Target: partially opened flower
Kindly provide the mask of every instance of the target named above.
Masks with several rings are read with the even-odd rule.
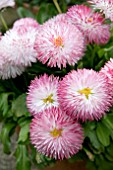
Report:
[[[101,68],[100,72],[104,74],[108,77],[108,81],[112,86],[113,84],[113,60],[111,57],[110,61],[109,61],[104,65],[105,66]]]
[[[100,9],[101,13],[102,11],[104,15],[105,13],[105,18],[110,19],[112,22],[113,20],[113,0],[88,0],[88,1],[92,6],[94,9]]]
[[[25,27],[25,26],[28,27],[38,28],[39,26],[39,24],[35,19],[31,18],[30,18],[26,17],[28,18],[23,18],[19,19],[14,22],[13,28],[22,27],[22,26]]]
[[[110,37],[110,28],[109,24],[104,24],[105,19],[103,17],[100,13],[96,12],[92,12],[94,11],[89,7],[84,5],[75,5],[68,10],[67,15],[68,20],[76,26],[81,30],[86,39],[86,42],[89,43],[95,42],[97,44],[103,44],[107,43]]]
[[[7,7],[13,7],[15,4],[14,0],[0,0],[0,9]]]
[[[101,118],[102,116],[106,114],[106,111],[108,111],[112,103],[112,97],[110,94],[110,90],[108,82],[106,76],[93,70],[89,70],[85,69],[81,70],[81,69],[77,71],[73,71],[64,77],[62,81],[60,82],[58,90],[59,101],[61,106],[64,111],[67,111],[67,114],[71,115],[75,118],[80,119],[83,121],[96,119],[97,120]]]
[[[83,138],[83,130],[80,124],[75,121],[70,117],[68,117],[60,108],[56,108],[52,107],[54,108],[48,109],[46,110],[41,113],[41,116],[38,116],[34,117],[30,126],[30,133],[31,143],[34,145],[38,152],[39,152],[49,157],[57,159],[69,158],[71,156],[75,154],[82,148]]]
[[[37,53],[35,49],[34,50],[34,46],[35,38],[37,33],[36,29],[31,28],[21,27],[21,30],[20,28],[14,29],[12,29],[6,32],[4,36],[2,36],[0,44],[0,49],[1,47],[3,52],[4,50],[4,54],[7,59],[7,61],[11,63],[12,65],[21,66],[30,66],[32,62],[36,62],[38,60],[36,59]]]
[[[42,25],[41,29],[39,31],[39,35],[38,33],[35,45],[35,49],[36,49],[38,54],[37,57],[43,64],[47,63],[48,66],[53,67],[59,66],[57,67],[61,68],[62,66],[66,68],[66,64],[74,65],[79,60],[83,57],[84,53],[85,46],[84,43],[84,39],[82,34],[75,26],[70,23],[56,21],[56,19],[52,19]]]
[[[58,77],[54,77],[53,75],[49,76],[45,74],[42,77],[41,75],[38,79],[37,77],[33,80],[32,80],[28,90],[27,101],[27,106],[30,112],[34,115],[39,113],[39,112],[44,110],[48,108],[51,108],[52,106],[57,107],[59,106],[57,94],[58,84]]]

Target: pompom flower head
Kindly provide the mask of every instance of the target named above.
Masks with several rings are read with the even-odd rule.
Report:
[[[63,67],[66,67],[66,64],[74,65],[77,61],[81,59],[84,54],[85,45],[84,44],[84,39],[81,32],[73,25],[70,23],[57,21],[57,19],[52,19],[42,25],[41,29],[39,31],[39,35],[38,33],[35,45],[35,49],[36,49],[38,54],[37,57],[44,65],[47,61],[47,65],[51,67],[54,67],[58,66],[60,69],[63,65]]]
[[[34,45],[36,34],[36,29],[24,27],[21,27],[21,30],[20,28],[8,30],[2,38],[0,43],[1,43],[0,45],[2,49],[2,51],[4,51],[5,58],[7,58],[7,61],[11,63],[12,65],[21,66],[30,66],[32,62],[36,62],[38,60],[36,59],[37,53],[35,49],[34,50]]]
[[[7,7],[13,7],[15,4],[14,0],[0,0],[0,9]]]
[[[105,66],[101,68],[100,72],[104,74],[106,76],[107,76],[109,84],[113,86],[113,60],[111,57],[110,61],[109,61],[104,65]],[[111,86],[111,88],[112,88],[112,87]]]
[[[105,18],[110,19],[112,22],[113,20],[113,0],[88,0],[88,1],[92,6],[94,9],[100,9],[101,13],[102,11],[105,16]]]
[[[84,70],[73,71],[64,77],[62,81],[60,83],[58,90],[59,101],[63,110],[68,112],[66,113],[70,115],[71,115],[75,118],[79,119],[83,121],[90,120],[96,120],[100,119],[104,114],[105,116],[106,111],[108,111],[110,107],[112,102],[112,98],[110,95],[110,91],[106,76],[93,70],[92,70],[82,69]]]
[[[56,108],[52,107],[54,108],[48,109],[46,110],[41,113],[41,116],[36,116],[34,117],[30,126],[30,133],[31,143],[36,147],[37,151],[49,157],[57,159],[69,158],[71,156],[75,154],[82,148],[83,138],[83,130],[80,124],[75,121],[70,117],[68,117],[60,108]]]
[[[104,20],[105,20],[101,14],[97,12],[93,12],[93,10],[87,6],[83,5],[75,5],[68,10],[67,15],[68,20],[71,22],[80,29],[85,37],[87,43],[90,43],[95,42],[97,44],[106,44],[108,41],[110,37],[110,26],[108,24],[104,24]]]
[[[38,28],[39,26],[38,22],[34,19],[32,18],[30,18],[26,17],[28,18],[23,18],[19,19],[14,22],[13,28],[21,27],[23,26],[26,27],[24,26],[29,27]]]
[[[42,111],[48,108],[51,108],[52,106],[57,107],[59,106],[57,94],[58,84],[58,77],[54,77],[53,75],[49,76],[45,74],[44,75],[39,77],[39,78],[36,77],[33,81],[32,80],[28,90],[27,101],[27,106],[30,112],[30,113],[34,115],[41,111]]]

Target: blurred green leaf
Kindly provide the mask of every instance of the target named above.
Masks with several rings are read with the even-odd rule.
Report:
[[[25,145],[18,145],[15,153],[16,159],[16,170],[30,170],[31,169],[31,165],[30,160],[28,156],[28,151]]]
[[[24,142],[28,139],[29,129],[29,125],[31,121],[30,120],[26,120],[25,123],[26,124],[20,124],[24,126],[21,126],[21,128],[19,134],[18,143],[23,142]]]
[[[29,17],[34,18],[34,17],[33,13],[29,11],[30,10],[23,8],[25,7],[19,7],[17,10],[17,12],[20,18],[22,18]]]
[[[9,98],[11,95],[11,99],[13,97],[14,93],[9,93],[11,92],[7,93],[1,93],[0,96],[0,108],[4,117],[8,115],[10,107],[9,104]]]
[[[12,102],[12,111],[14,114],[15,115],[17,116],[15,117],[20,117],[24,115],[28,112],[26,105],[26,95],[24,92],[23,94],[19,96],[16,100]]]
[[[3,144],[3,149],[5,153],[9,154],[11,151],[11,144],[10,137],[12,129],[15,127],[15,123],[11,122],[12,123],[5,123],[1,131],[1,133],[0,137]]]
[[[108,146],[110,143],[110,133],[109,129],[105,126],[104,127],[104,123],[103,125],[100,121],[97,125],[96,132],[98,138],[101,144],[105,145],[103,146]]]

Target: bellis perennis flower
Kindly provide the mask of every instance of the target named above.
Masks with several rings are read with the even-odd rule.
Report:
[[[89,3],[93,5],[91,6],[95,9],[100,9],[101,13],[102,11],[104,15],[105,13],[105,18],[109,18],[112,22],[113,20],[113,0],[88,0]]]
[[[51,67],[56,67],[57,65],[60,69],[62,67],[60,66],[66,67],[66,64],[74,65],[77,61],[81,59],[84,54],[85,45],[84,44],[84,39],[82,34],[75,26],[70,23],[65,22],[61,22],[56,19],[50,19],[49,21],[42,25],[41,29],[39,29],[39,33],[37,36],[36,42],[35,45],[35,49],[36,49],[38,54],[37,57],[44,65],[47,61],[47,65]]]
[[[105,116],[106,111],[108,111],[110,107],[112,102],[112,98],[110,94],[109,84],[108,84],[106,76],[105,76],[102,74],[92,70],[82,69],[84,70],[73,71],[64,77],[62,81],[60,83],[58,91],[59,101],[63,110],[67,111],[68,114],[73,116],[75,118],[80,119],[83,121],[96,119],[96,120],[100,119],[104,114]]]
[[[14,0],[0,0],[0,9],[7,7],[13,7],[15,4]]]
[[[30,126],[30,136],[32,144],[36,147],[37,151],[49,157],[57,159],[69,158],[71,156],[75,154],[81,149],[83,141],[83,131],[81,125],[75,121],[70,117],[68,117],[60,108],[56,108],[52,107],[54,108],[48,109],[46,110],[41,113],[41,116],[36,116],[34,117]]]
[[[48,108],[51,108],[52,106],[57,107],[59,106],[57,94],[58,82],[58,77],[55,77],[52,75],[48,77],[48,75],[44,74],[42,77],[41,75],[38,79],[37,77],[33,80],[32,80],[28,90],[29,92],[28,91],[27,102],[27,106],[30,112],[30,113],[34,115],[39,113],[39,112],[44,110]]]
[[[107,43],[110,37],[110,26],[108,24],[104,24],[104,20],[105,20],[101,14],[97,12],[93,12],[92,9],[87,6],[83,5],[75,5],[69,9],[67,13],[67,17],[69,20],[71,22],[81,30],[86,39],[86,42],[89,43],[95,42],[97,44],[103,44]]]

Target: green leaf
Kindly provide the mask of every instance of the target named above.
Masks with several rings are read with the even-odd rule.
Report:
[[[89,131],[89,133],[87,135],[89,138],[93,147],[96,149],[98,149],[98,152],[102,152],[104,149],[104,148],[101,144],[97,136],[96,131]]]
[[[15,115],[16,117],[20,117],[24,115],[26,115],[26,114],[28,111],[26,105],[26,94],[23,93],[23,94],[19,96],[16,100],[12,102],[12,111]]]
[[[0,96],[0,108],[4,117],[8,115],[9,109],[9,96],[13,96],[15,94],[13,93],[1,93]]]
[[[30,170],[31,169],[31,165],[30,160],[28,156],[28,151],[25,145],[18,145],[18,146],[15,153],[16,159],[16,170]]]
[[[11,146],[10,135],[12,134],[10,134],[12,130],[15,126],[15,123],[11,122],[12,123],[5,123],[1,131],[1,136],[0,134],[1,141],[3,144],[3,149],[5,153],[9,154],[11,151]]]
[[[23,7],[19,7],[17,10],[17,12],[20,18],[22,18],[29,17],[34,18],[34,17],[33,13]]]
[[[110,143],[110,132],[108,128],[103,124],[100,122],[97,124],[96,133],[98,138],[101,144],[102,143],[105,147],[108,146]]]
[[[103,123],[108,125],[109,127],[109,128],[113,129],[113,115],[106,115],[103,119],[102,121]]]
[[[18,143],[23,142],[24,142],[28,139],[29,129],[29,125],[31,121],[29,120],[25,122],[27,123],[23,124],[23,127],[22,125],[19,133]]]
[[[98,52],[99,59],[100,58],[102,58],[103,57],[105,52],[104,49],[100,49]]]

